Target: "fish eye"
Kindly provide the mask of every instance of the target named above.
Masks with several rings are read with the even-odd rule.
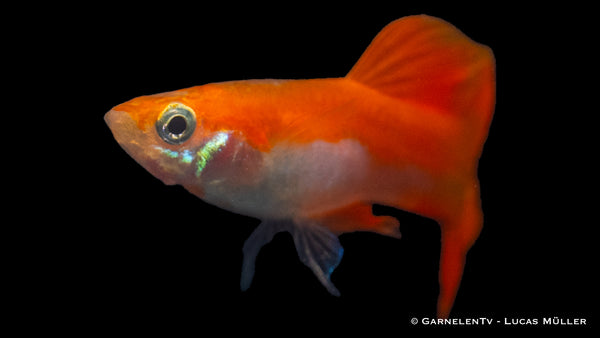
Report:
[[[194,131],[196,126],[196,121],[194,113],[190,108],[180,104],[171,104],[160,115],[156,123],[156,130],[160,137],[167,143],[175,145],[181,144],[190,138]]]

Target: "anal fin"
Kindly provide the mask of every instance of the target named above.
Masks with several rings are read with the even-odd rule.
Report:
[[[332,211],[318,217],[318,221],[323,224],[336,233],[340,233],[356,231],[368,231],[395,238],[400,239],[401,235],[399,228],[399,223],[396,218],[389,216],[375,216],[372,212],[372,205],[368,203],[357,203]]]

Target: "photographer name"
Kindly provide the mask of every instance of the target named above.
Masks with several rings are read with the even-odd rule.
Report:
[[[430,326],[489,326],[493,325],[516,326],[535,326],[539,325],[548,326],[582,326],[587,325],[587,319],[583,318],[563,318],[554,316],[556,317],[532,318],[508,318],[506,317],[501,320],[483,317],[477,318],[452,318],[448,319],[430,318],[425,317],[420,320],[413,318],[410,323],[417,325],[419,322],[423,325]]]

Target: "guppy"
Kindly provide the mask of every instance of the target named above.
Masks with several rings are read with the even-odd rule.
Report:
[[[467,252],[479,235],[483,225],[477,166],[493,115],[495,100],[495,63],[492,50],[471,40],[451,24],[434,17],[420,15],[401,18],[389,24],[375,38],[346,77],[302,80],[251,80],[216,83],[136,98],[114,107],[104,117],[119,145],[143,167],[166,184],[179,184],[204,201],[233,212],[257,218],[262,221],[243,245],[241,288],[247,290],[252,282],[257,252],[279,232],[289,231],[292,235],[299,257],[331,294],[340,296],[330,277],[342,257],[343,249],[337,236],[343,232],[370,231],[400,239],[399,222],[393,217],[372,215],[372,204],[387,205],[436,220],[441,226],[441,250],[437,314],[441,319],[449,316],[462,276]]]

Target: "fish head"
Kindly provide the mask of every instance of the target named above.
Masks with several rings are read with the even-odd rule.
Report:
[[[193,105],[187,102],[187,96],[185,90],[138,97],[115,107],[105,114],[104,118],[114,137],[123,149],[144,168],[167,185],[180,184],[188,179],[188,176],[194,171],[191,167],[196,149],[201,142],[204,134],[198,123],[200,119],[197,115]]]
[[[214,103],[215,94],[206,95],[208,88],[202,86],[171,92],[138,97],[115,107],[105,114],[104,118],[117,142],[132,158],[153,175],[168,185],[178,184],[184,186],[188,191],[205,200],[204,189],[206,185],[227,184],[234,186],[241,184],[247,179],[255,179],[262,157],[260,152],[248,145],[244,136],[240,131],[218,122],[232,120],[229,115],[224,116],[223,107]]]

